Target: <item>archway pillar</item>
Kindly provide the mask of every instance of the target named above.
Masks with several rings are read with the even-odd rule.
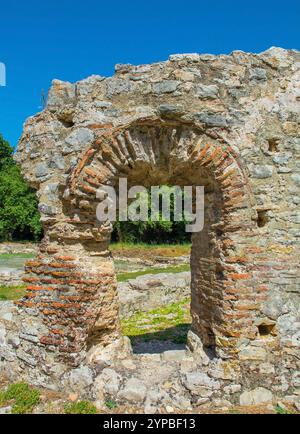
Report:
[[[55,360],[71,366],[76,366],[84,360],[90,347],[98,345],[104,347],[120,337],[120,332],[118,312],[117,286],[113,261],[107,249],[107,237],[110,231],[104,228],[95,231],[93,227],[88,227],[85,223],[83,228],[80,222],[72,222],[60,221],[53,225],[45,227],[46,232],[45,237],[39,248],[39,252],[36,258],[27,262],[25,267],[26,273],[24,280],[27,285],[26,296],[18,302],[19,307],[38,317],[42,325],[35,344],[46,351],[55,354]]]

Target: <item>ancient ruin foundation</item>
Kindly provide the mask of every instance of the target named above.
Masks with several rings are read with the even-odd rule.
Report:
[[[115,185],[120,177],[126,177],[130,185],[205,185],[205,224],[203,232],[193,234],[191,259],[192,331],[189,336],[190,354],[194,361],[193,369],[220,383],[209,396],[225,396],[230,400],[259,386],[276,395],[298,400],[299,332],[299,230],[300,144],[299,135],[300,89],[300,52],[273,48],[258,55],[241,52],[218,56],[191,54],[170,56],[168,61],[150,65],[117,65],[113,78],[92,76],[75,84],[55,80],[50,90],[47,108],[26,122],[18,147],[17,158],[26,179],[37,190],[45,235],[36,260],[27,262],[25,280],[28,285],[26,297],[18,302],[0,348],[3,369],[28,377],[31,382],[53,387],[69,384],[67,379],[83,367],[100,369],[99,361],[104,353],[113,361],[116,348],[119,355],[126,350],[119,326],[119,307],[113,261],[109,248],[111,224],[98,224],[96,217],[96,190],[103,185]],[[194,396],[201,393],[195,384]]]

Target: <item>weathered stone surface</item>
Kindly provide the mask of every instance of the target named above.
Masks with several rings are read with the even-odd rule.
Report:
[[[291,177],[293,181],[296,185],[300,187],[300,174],[293,174]]]
[[[160,94],[171,93],[175,91],[179,85],[180,83],[179,81],[171,80],[164,80],[164,81],[154,84],[153,89],[156,94]]]
[[[224,388],[224,392],[227,394],[233,394],[237,393],[241,391],[241,385],[237,384],[232,384],[234,385],[226,386]]]
[[[183,114],[184,112],[183,108],[184,107],[175,105],[167,104],[163,104],[159,106],[158,109],[159,112],[162,117],[172,118],[177,117]]]
[[[290,309],[287,303],[285,303],[280,294],[276,292],[277,293],[274,292],[269,294],[271,295],[269,296],[267,301],[262,308],[262,312],[268,317],[272,319],[276,320],[281,316],[289,312]]]
[[[182,381],[184,385],[193,395],[197,395],[203,397],[210,397],[214,391],[220,389],[220,383],[210,378],[207,374],[199,372],[191,372],[186,374]]]
[[[255,389],[250,391],[246,391],[241,394],[240,399],[240,405],[245,406],[257,405],[269,402],[272,402],[272,393],[268,390],[262,387],[259,387]]]
[[[121,385],[121,377],[115,370],[108,368],[104,368],[100,375],[95,378],[92,389],[92,394],[96,400],[104,406],[105,404],[105,399],[107,396],[111,399],[116,399],[116,397]]]
[[[0,410],[0,415],[6,414],[10,414],[12,409],[12,406],[7,406],[5,407],[1,407]]]
[[[63,148],[63,154],[65,155],[71,153],[75,151],[80,151],[84,146],[88,146],[92,142],[94,137],[93,132],[86,128],[80,128],[80,129],[73,131],[70,135],[66,137],[65,141],[66,145]]]
[[[75,100],[75,85],[70,83],[65,82],[58,80],[53,80],[51,89],[50,89],[47,102],[49,110],[54,110],[61,107],[65,104],[69,104]]]
[[[140,380],[136,378],[131,378],[126,382],[125,386],[118,394],[118,399],[127,401],[135,403],[141,403],[145,400],[147,390],[145,384]]]
[[[172,362],[173,361],[181,361],[186,358],[186,356],[185,351],[181,350],[168,350],[170,351],[165,351],[163,354],[163,360]]]
[[[219,91],[218,86],[214,85],[204,85],[200,84],[202,85],[197,85],[195,89],[195,95],[202,99],[214,99],[218,98]]]
[[[239,368],[237,364],[229,361],[217,360],[212,365],[209,370],[209,375],[213,378],[219,380],[230,380],[232,381],[238,378],[239,372]]]
[[[149,274],[144,276],[140,276],[123,283],[119,283],[118,288],[118,292],[120,300],[120,313],[122,317],[128,317],[139,311],[149,311],[174,302],[179,301],[190,295],[190,272],[182,272],[180,273],[161,273],[154,275]]]
[[[228,120],[224,115],[205,112],[199,112],[194,115],[196,119],[197,120],[209,126],[214,127],[227,127],[228,125]]]
[[[24,271],[22,270],[10,268],[5,268],[7,269],[0,269],[0,285],[5,286],[18,286],[23,284],[22,280],[23,274],[24,276]]]
[[[259,366],[260,373],[265,374],[273,374],[275,373],[275,369],[273,365],[269,363],[261,363]]]
[[[187,343],[188,347],[196,357],[200,360],[202,364],[206,366],[208,365],[210,360],[209,359],[207,352],[205,352],[203,345],[203,343],[199,336],[198,336],[191,330],[189,330],[187,337]]]
[[[263,348],[251,346],[249,346],[243,349],[239,352],[239,356],[240,360],[257,360],[264,361],[266,358],[267,354],[265,349]]]
[[[46,163],[40,163],[36,168],[35,174],[37,178],[40,178],[45,176],[48,175],[49,171],[49,168]]]
[[[84,391],[83,390],[89,387],[93,384],[93,379],[94,375],[92,370],[88,367],[87,366],[83,366],[72,371],[71,372],[68,379],[68,382],[72,391],[81,393]]]
[[[264,81],[268,79],[267,78],[266,70],[262,68],[254,68],[250,70],[250,80]]]
[[[107,82],[106,92],[106,96],[109,97],[123,93],[127,93],[131,91],[133,88],[133,83],[128,80],[122,79],[116,80],[111,80]]]
[[[272,177],[273,171],[273,167],[270,165],[264,165],[266,166],[261,165],[257,165],[253,167],[251,173],[254,178],[263,179]]]
[[[173,62],[174,61],[178,61],[185,60],[193,62],[198,62],[200,59],[200,55],[197,53],[185,53],[183,54],[174,54],[169,56],[169,60]]]

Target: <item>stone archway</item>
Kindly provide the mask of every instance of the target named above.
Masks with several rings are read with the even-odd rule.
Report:
[[[40,254],[37,260],[28,262],[26,268],[27,296],[18,304],[38,310],[46,332],[40,336],[40,344],[54,353],[58,360],[75,367],[85,358],[88,350],[93,346],[104,347],[120,337],[116,283],[113,262],[109,250],[111,225],[97,223],[96,218],[97,197],[96,190],[106,184],[113,185],[120,176],[130,177],[141,182],[143,177],[157,182],[160,173],[164,182],[187,182],[206,186],[204,231],[194,234],[191,258],[192,280],[192,330],[201,340],[204,347],[213,347],[217,355],[223,358],[235,358],[237,354],[237,341],[242,338],[253,339],[258,331],[254,325],[256,288],[246,259],[241,252],[251,248],[251,239],[256,230],[251,207],[251,192],[242,168],[232,149],[206,136],[192,124],[154,119],[144,119],[119,128],[98,129],[98,139],[84,152],[70,178],[67,188],[61,193],[62,211],[59,217],[47,222],[45,238],[40,248]]]
[[[123,174],[142,185],[155,177],[177,185],[184,182],[206,185],[206,230],[194,238],[192,257],[193,283],[192,287],[193,337],[189,342],[195,362],[189,385],[192,394],[201,396],[194,379],[210,384],[210,379],[220,379],[219,395],[232,402],[259,385],[274,393],[298,401],[299,321],[299,255],[297,245],[299,234],[299,138],[298,115],[299,51],[274,48],[258,54],[238,52],[219,56],[186,54],[170,56],[169,60],[151,65],[117,65],[114,77],[91,76],[74,84],[55,80],[50,90],[47,108],[26,121],[16,156],[26,179],[37,192],[45,236],[36,259],[26,264],[27,295],[13,309],[10,322],[0,313],[0,366],[17,378],[21,375],[33,384],[67,388],[66,377],[73,377],[74,371],[91,369],[89,347],[110,352],[111,343],[122,341],[118,319],[118,305],[114,265],[109,251],[110,225],[97,225],[95,217],[95,189]],[[200,355],[202,345],[214,347],[216,356],[205,367]],[[182,380],[178,364],[175,369],[178,381]],[[90,378],[99,378],[97,369]],[[113,358],[112,365],[117,369],[117,361]],[[204,370],[209,378],[200,375]]]

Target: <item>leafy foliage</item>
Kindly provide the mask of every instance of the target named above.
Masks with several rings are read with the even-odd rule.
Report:
[[[0,392],[0,405],[3,405],[13,402],[12,409],[12,414],[18,414],[31,413],[36,405],[40,402],[40,392],[35,389],[30,387],[27,383],[23,382],[18,382],[20,383],[15,383],[9,386],[4,392]]]
[[[113,400],[111,399],[107,399],[105,402],[106,407],[111,410],[112,410],[118,407],[117,403]]]
[[[96,414],[97,410],[95,406],[91,403],[87,401],[82,400],[84,401],[79,401],[74,403],[68,404],[65,407],[65,413],[68,414]]]
[[[3,139],[2,135],[0,133],[0,170],[2,170],[4,166],[5,167],[9,166],[13,164],[12,155],[13,150],[12,148],[7,141]]]
[[[140,195],[139,202],[148,201],[148,207],[149,205],[148,220],[146,221],[128,221],[124,222],[119,220],[115,223],[112,238],[112,242],[139,243],[147,243],[152,244],[165,243],[169,244],[174,243],[185,243],[190,241],[190,235],[185,230],[186,220],[180,221],[174,221],[174,196],[170,195],[170,220],[164,220],[161,210],[156,211],[156,222],[151,217],[150,211],[151,193],[148,189],[148,194],[144,197]],[[162,187],[163,194],[168,194],[169,186],[166,185]],[[130,216],[130,204],[128,212]]]
[[[19,240],[37,240],[41,237],[42,231],[38,209],[38,204],[35,191],[30,188],[23,179],[19,168],[15,163],[13,159],[13,150],[0,134],[0,241]]]

